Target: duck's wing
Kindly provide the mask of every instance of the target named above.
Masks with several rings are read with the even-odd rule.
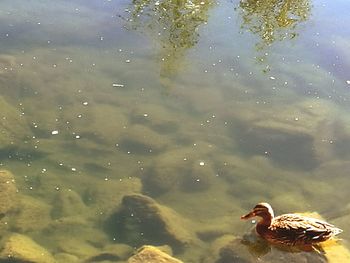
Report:
[[[274,233],[274,239],[279,242],[286,243],[293,245],[300,243],[301,244],[310,244],[324,241],[337,234],[341,232],[341,230],[326,222],[313,218],[305,217],[300,215],[294,214],[284,214],[273,219],[273,220],[269,229]]]

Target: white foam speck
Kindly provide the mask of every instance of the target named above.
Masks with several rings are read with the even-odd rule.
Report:
[[[113,83],[112,86],[115,87],[120,87],[121,88],[125,86],[122,84]]]

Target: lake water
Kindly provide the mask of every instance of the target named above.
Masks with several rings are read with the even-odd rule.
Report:
[[[185,262],[203,262],[216,240],[226,234],[239,238],[248,233],[252,225],[239,217],[261,201],[269,202],[277,213],[316,211],[328,221],[343,229],[342,244],[348,248],[350,211],[350,84],[350,2],[343,0],[270,0],[266,1],[242,0],[195,1],[97,0],[50,1],[40,0],[0,2],[0,84],[1,130],[0,166],[13,174],[18,191],[11,211],[2,215],[1,237],[17,233],[30,237],[50,252],[57,262],[75,262],[121,246],[136,248],[142,245],[171,245],[175,256]],[[141,220],[134,220],[121,207],[122,198],[132,194],[142,194],[151,198],[172,215],[172,221],[189,233],[193,242],[182,247],[174,241],[184,237],[170,237],[159,232],[152,222],[145,226]],[[124,261],[122,256],[113,254],[106,262]],[[270,257],[261,262],[275,262]]]

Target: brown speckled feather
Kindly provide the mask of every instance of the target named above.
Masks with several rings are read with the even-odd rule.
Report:
[[[241,216],[241,219],[247,219],[258,216],[262,219],[256,224],[256,230],[259,235],[270,242],[275,243],[294,246],[305,245],[313,245],[317,243],[325,241],[342,232],[342,230],[324,221],[314,218],[312,218],[296,214],[284,214],[280,216],[274,217],[274,213],[272,207],[267,203],[259,203],[248,214]]]
[[[341,232],[341,230],[336,228],[332,225],[326,222],[313,218],[305,217],[300,215],[294,214],[284,214],[273,219],[270,226],[268,228],[267,234],[269,239],[279,243],[287,243],[291,245],[306,244],[311,244],[324,241],[328,239],[332,236],[337,234]]]

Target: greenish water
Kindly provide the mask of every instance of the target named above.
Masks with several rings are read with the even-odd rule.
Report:
[[[49,251],[60,262],[90,257],[106,250],[108,246],[122,244],[137,247],[144,244],[171,245],[175,256],[187,262],[203,262],[215,239],[225,234],[242,237],[252,226],[238,218],[259,202],[270,202],[277,213],[315,211],[344,230],[341,236],[346,247],[349,239],[350,199],[348,171],[350,167],[350,31],[347,26],[350,22],[350,2],[342,0],[330,1],[316,0],[276,1],[156,1],[99,0],[50,1],[38,0],[22,1],[14,0],[0,2],[0,108],[0,160],[1,168],[14,174],[19,200],[15,202],[16,208],[1,219],[1,236],[5,237],[14,232],[29,236]],[[141,193],[174,210],[191,226],[194,242],[182,249],[156,232],[143,233],[144,229],[118,213],[123,195]],[[267,257],[264,262],[275,262]]]

